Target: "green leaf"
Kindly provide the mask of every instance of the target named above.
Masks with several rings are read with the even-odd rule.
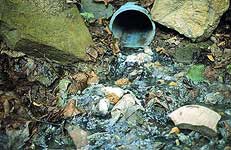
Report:
[[[195,82],[200,82],[204,81],[204,75],[203,75],[205,68],[205,66],[201,64],[197,65],[194,65],[188,70],[187,77],[191,80]]]
[[[93,13],[85,12],[84,13],[80,13],[80,14],[85,20],[89,21],[95,19],[95,17]]]
[[[231,75],[231,64],[227,65],[226,69],[229,74]]]

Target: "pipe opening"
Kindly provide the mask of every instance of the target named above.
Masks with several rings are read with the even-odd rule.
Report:
[[[136,45],[142,45],[144,46],[149,44],[150,42],[150,38],[148,37],[154,37],[152,36],[154,32],[154,31],[152,22],[149,17],[145,14],[139,11],[133,10],[127,10],[117,15],[113,23],[112,27],[112,31],[116,37],[120,39],[122,44],[126,46],[130,46],[134,47]]]

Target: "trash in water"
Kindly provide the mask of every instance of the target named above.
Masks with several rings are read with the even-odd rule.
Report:
[[[133,48],[138,47],[144,47],[149,45],[152,41],[154,37],[155,33],[155,25],[150,16],[148,11],[142,7],[137,5],[133,2],[128,2],[117,10],[113,15],[110,21],[110,26],[109,24],[110,29],[113,33],[114,37],[120,39],[121,45],[124,47],[129,47]]]

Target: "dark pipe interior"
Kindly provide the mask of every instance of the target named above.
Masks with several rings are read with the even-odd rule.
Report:
[[[132,31],[141,32],[148,32],[152,31],[153,27],[151,22],[147,16],[141,12],[133,10],[129,10],[121,13],[115,18],[113,26],[116,30],[122,30],[124,32]]]

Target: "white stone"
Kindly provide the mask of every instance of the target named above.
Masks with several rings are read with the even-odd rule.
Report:
[[[100,113],[103,115],[104,115],[108,114],[110,102],[108,99],[104,98],[105,99],[101,99],[98,104],[98,108]]]
[[[120,98],[124,95],[125,91],[122,89],[118,87],[104,87],[100,90],[106,94],[104,95],[113,94],[119,97]]]

